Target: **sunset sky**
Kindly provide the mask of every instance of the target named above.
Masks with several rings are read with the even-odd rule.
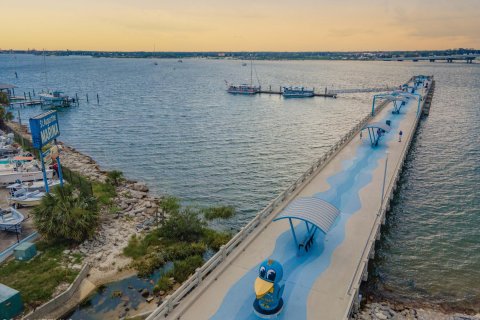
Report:
[[[0,0],[2,32],[0,39],[0,49],[48,49],[135,51],[152,51],[155,43],[156,51],[338,51],[443,49],[463,47],[468,48],[480,48],[480,0],[304,0],[245,0],[239,1],[217,0],[26,0],[19,1]]]

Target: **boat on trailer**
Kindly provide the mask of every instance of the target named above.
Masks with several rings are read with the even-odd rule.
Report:
[[[32,181],[39,180],[43,179],[43,172],[39,170],[37,171],[6,171],[0,172],[0,185],[7,185],[15,182],[18,180],[25,182],[28,181]],[[49,168],[46,172],[47,179],[52,179],[54,171]]]
[[[283,87],[282,95],[286,98],[298,98],[313,97],[315,93],[314,94],[314,89],[310,89],[303,87],[295,87],[289,86],[291,87]]]
[[[19,180],[18,180],[14,183],[9,185],[5,187],[10,190],[10,194],[14,195],[13,194],[14,192],[22,189],[26,189],[30,191],[34,191],[36,190],[44,192],[45,191],[45,184],[43,180],[32,181],[28,182],[23,182]],[[52,188],[56,186],[60,185],[60,180],[58,180],[48,179],[48,184],[49,188]]]
[[[19,190],[14,192],[12,196],[8,199],[12,202],[17,205],[23,206],[26,207],[30,207],[35,206],[40,204],[41,200],[45,194],[45,192],[40,192],[39,190],[31,191],[27,190],[29,189],[21,189]]]
[[[0,230],[1,230],[20,233],[21,231],[21,222],[25,220],[23,214],[14,208],[12,207],[6,209],[0,208]]]

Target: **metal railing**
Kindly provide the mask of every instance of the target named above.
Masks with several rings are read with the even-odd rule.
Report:
[[[422,111],[425,104],[425,99],[422,104],[420,112],[417,115],[414,122],[412,132],[407,142],[402,150],[402,155],[400,160],[395,167],[395,172],[388,185],[381,205],[377,213],[374,224],[369,235],[368,240],[363,249],[362,254],[353,277],[350,283],[347,294],[350,296],[349,301],[349,306],[343,318],[348,319],[352,311],[355,302],[355,298],[358,294],[361,283],[368,271],[368,263],[370,259],[374,245],[380,234],[380,228],[391,203],[385,199],[390,200],[392,197],[401,174],[401,168],[403,165],[414,137],[414,135],[421,117]],[[427,96],[431,89],[430,86],[428,90],[423,96]]]
[[[147,320],[157,319],[159,317],[168,315],[179,303],[182,299],[190,293],[197,286],[220,264],[250,235],[251,235],[263,221],[292,195],[296,191],[303,187],[310,180],[358,133],[373,116],[370,113],[364,118],[329,149],[321,158],[317,160],[289,187],[281,193],[262,210],[245,226],[225,245],[211,258],[188,279],[174,292],[169,296],[167,296],[163,303],[148,316]],[[382,110],[389,101],[384,101],[375,108],[375,114]]]

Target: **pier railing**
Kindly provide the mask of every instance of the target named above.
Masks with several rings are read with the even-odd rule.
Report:
[[[322,168],[326,166],[335,155],[369,122],[373,116],[369,113],[329,149],[321,158],[317,160],[289,187],[281,193],[262,210],[245,226],[225,245],[211,258],[188,279],[174,292],[165,299],[163,303],[148,316],[146,320],[158,319],[162,316],[166,317],[180,302],[186,296],[196,287],[200,285],[210,273],[211,273],[241,244],[245,246],[256,238],[259,232],[254,235],[254,231],[258,231],[259,227],[272,212],[287,204],[286,200],[290,198],[294,192],[299,192]],[[385,101],[376,106],[375,114],[382,110],[389,102]],[[250,236],[248,240],[245,239]]]
[[[349,307],[344,315],[343,319],[348,319],[354,308],[359,306],[358,296],[359,294],[361,283],[367,280],[368,274],[368,264],[370,259],[373,258],[375,251],[375,241],[380,239],[380,235],[381,225],[385,223],[386,215],[387,212],[390,208],[390,200],[392,200],[401,175],[403,165],[414,137],[414,133],[416,130],[426,101],[424,99],[420,111],[415,119],[413,126],[413,130],[407,142],[402,149],[402,155],[394,170],[394,175],[391,179],[387,187],[376,216],[375,222],[370,232],[368,240],[365,245],[355,273],[351,281],[348,289],[349,301]],[[433,84],[423,96],[426,97],[430,92],[434,86]]]

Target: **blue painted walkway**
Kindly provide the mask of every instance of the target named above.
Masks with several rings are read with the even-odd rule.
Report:
[[[314,196],[330,202],[340,210],[341,214],[328,234],[317,232],[314,248],[304,256],[298,256],[287,221],[269,222],[261,233],[237,256],[231,257],[229,264],[223,272],[219,270],[216,276],[217,280],[201,285],[197,294],[192,294],[168,317],[173,319],[181,315],[183,319],[259,319],[253,312],[252,305],[255,297],[253,285],[258,273],[258,265],[266,258],[271,258],[280,262],[284,269],[285,290],[283,297],[285,304],[284,309],[277,319],[341,319],[346,311],[349,299],[349,287],[376,217],[380,203],[386,151],[389,150],[389,166],[387,172],[387,185],[395,172],[396,166],[404,151],[404,143],[413,135],[417,109],[415,100],[411,99],[399,114],[391,114],[392,107],[388,106],[371,121],[385,123],[386,119],[391,120],[392,131],[384,136],[377,147],[372,148],[365,131],[363,140],[357,135],[296,197]],[[306,232],[305,224],[296,224],[296,234],[302,234]],[[403,142],[397,142],[399,129],[403,131]]]

